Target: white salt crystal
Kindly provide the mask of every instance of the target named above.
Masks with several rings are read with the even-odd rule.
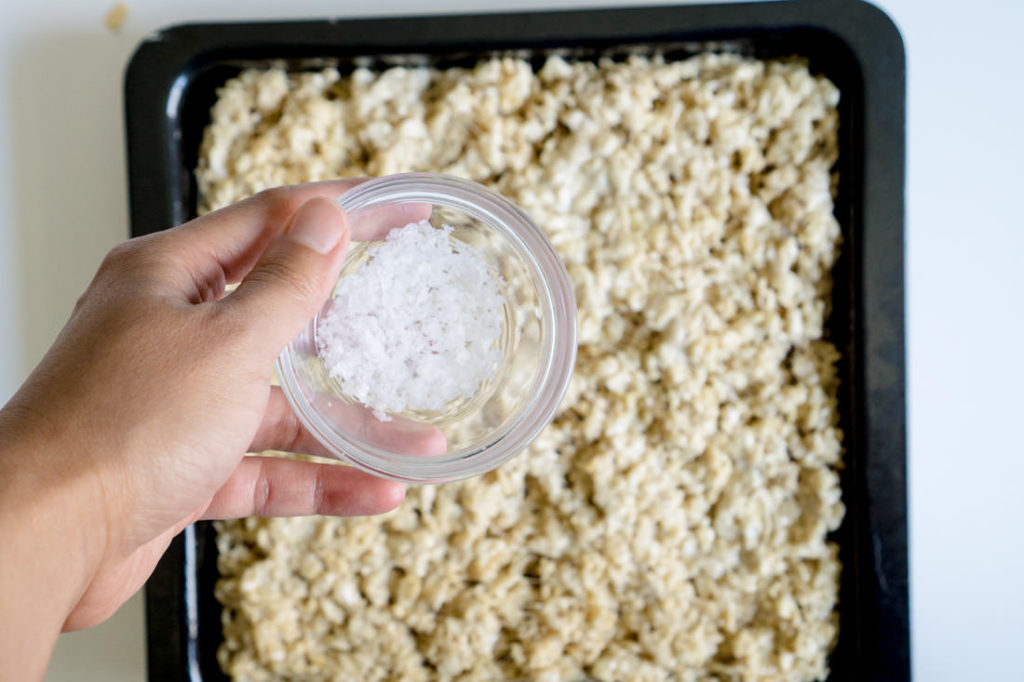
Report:
[[[329,308],[320,318],[317,330],[317,345],[322,362],[347,395],[372,409],[379,419],[388,420],[386,412],[399,413],[408,409],[440,411],[453,399],[473,396],[484,380],[493,377],[503,359],[499,347],[504,299],[498,287],[502,282],[491,272],[479,251],[462,243],[453,249],[451,225],[436,230],[426,220],[391,230],[384,243],[371,249],[370,258],[359,270],[341,279]]]

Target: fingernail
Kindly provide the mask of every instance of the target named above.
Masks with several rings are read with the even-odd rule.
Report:
[[[312,199],[301,206],[297,211],[288,232],[289,237],[295,241],[323,255],[330,253],[340,243],[345,231],[345,227],[341,212],[329,199]]]

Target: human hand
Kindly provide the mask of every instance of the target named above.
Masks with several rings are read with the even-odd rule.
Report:
[[[350,187],[352,181],[337,181],[271,190],[171,230],[131,240],[111,251],[49,353],[0,415],[0,533],[12,518],[21,528],[8,534],[9,548],[25,544],[24,561],[31,552],[55,552],[62,562],[58,577],[68,590],[49,584],[30,608],[51,602],[58,614],[63,607],[65,630],[86,627],[102,621],[142,585],[173,536],[196,519],[311,514],[352,515],[380,513],[399,505],[405,493],[402,484],[375,478],[350,467],[243,456],[246,452],[274,449],[325,455],[319,443],[300,427],[279,389],[271,387],[274,359],[327,299],[345,255],[350,235],[346,215],[330,198]],[[42,555],[28,562],[37,572],[28,578],[46,582],[50,565]],[[18,612],[19,595],[0,595],[0,601]],[[65,543],[55,548],[45,546],[46,537]],[[238,282],[238,289],[226,296],[225,285]]]

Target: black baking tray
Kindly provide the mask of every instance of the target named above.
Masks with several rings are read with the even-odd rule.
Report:
[[[787,2],[472,15],[288,22],[178,25],[153,34],[138,47],[125,72],[125,103],[132,235],[137,236],[171,227],[196,216],[196,187],[193,176],[200,140],[219,86],[243,68],[281,60],[294,70],[333,64],[344,70],[357,63],[388,65],[388,55],[422,55],[423,61],[441,66],[470,63],[494,51],[520,50],[533,57],[564,48],[580,59],[657,47],[678,57],[710,49],[766,58],[796,55],[807,59],[813,72],[826,75],[841,89],[839,180],[836,212],[845,240],[837,263],[829,335],[842,352],[840,409],[846,455],[840,482],[848,513],[835,536],[843,565],[840,589],[838,644],[830,659],[831,681],[910,679],[907,560],[903,243],[905,107],[905,59],[899,31],[879,9],[857,0],[794,0]],[[219,605],[212,594],[217,577],[215,535],[211,525],[199,522],[176,537],[146,586],[149,679],[159,681],[222,680],[215,653],[222,640]]]

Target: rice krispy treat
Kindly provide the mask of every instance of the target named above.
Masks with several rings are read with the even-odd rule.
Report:
[[[415,170],[451,173],[489,185],[522,206],[553,240],[575,283],[580,325],[578,368],[559,415],[526,453],[479,479],[411,490],[403,507],[380,518],[247,519],[219,524],[219,598],[225,608],[221,665],[235,680],[625,680],[821,680],[837,633],[838,549],[825,538],[843,518],[838,476],[842,450],[837,411],[837,350],[824,335],[840,229],[832,214],[838,90],[797,63],[708,54],[668,64],[658,57],[578,63],[551,56],[537,72],[524,60],[496,57],[469,69],[394,68],[341,75],[335,70],[290,74],[278,69],[244,72],[223,87],[203,141],[197,177],[207,211],[277,184]]]

